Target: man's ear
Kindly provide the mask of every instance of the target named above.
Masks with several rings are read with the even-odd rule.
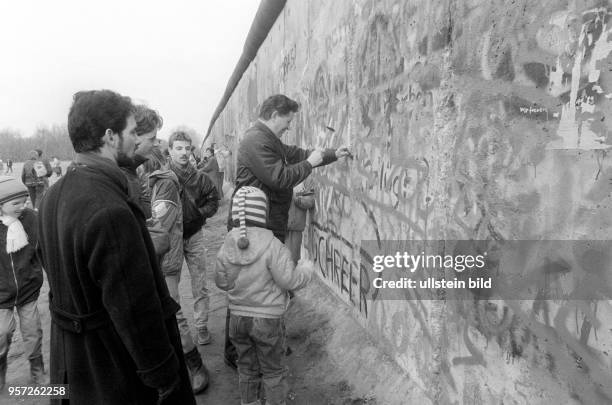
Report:
[[[118,134],[114,133],[111,129],[106,129],[105,133],[102,139],[105,145],[112,146],[116,146],[116,143],[118,139]]]

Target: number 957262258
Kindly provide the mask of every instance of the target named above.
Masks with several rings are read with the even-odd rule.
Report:
[[[12,386],[7,386],[7,392],[10,397],[35,397],[58,398],[69,398],[69,385],[53,384],[49,385],[34,385]]]

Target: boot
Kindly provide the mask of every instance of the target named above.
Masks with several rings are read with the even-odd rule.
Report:
[[[30,383],[37,385],[41,385],[46,383],[43,357],[41,356],[34,359],[30,359]]]
[[[208,387],[209,383],[209,374],[197,349],[195,348],[186,354],[185,352],[185,359],[192,381],[192,389],[194,394],[198,394],[204,391]]]
[[[3,355],[5,356],[0,357],[0,392],[3,390],[6,382],[7,362],[7,354]]]

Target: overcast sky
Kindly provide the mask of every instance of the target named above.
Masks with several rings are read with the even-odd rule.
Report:
[[[167,138],[169,130],[179,125],[186,125],[203,134],[222,95],[230,75],[242,52],[244,42],[259,5],[259,0],[225,0],[221,1],[187,0],[158,1],[152,0],[106,0],[100,1],[70,0],[36,1],[20,0],[0,2],[0,128],[13,128],[28,136],[41,124],[65,124],[73,93],[80,90],[108,88],[129,96],[138,102],[144,102],[161,113],[165,123],[159,137]]]

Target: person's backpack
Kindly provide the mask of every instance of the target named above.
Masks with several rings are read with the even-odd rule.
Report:
[[[38,160],[34,162],[33,167],[35,173],[37,177],[43,177],[47,176],[48,172],[46,167],[42,160]]]

